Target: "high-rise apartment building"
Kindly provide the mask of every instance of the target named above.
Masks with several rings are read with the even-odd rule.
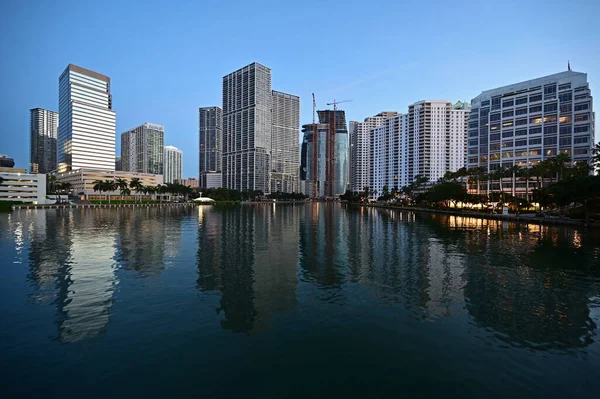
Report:
[[[57,152],[58,171],[62,172],[75,169],[86,168],[114,170],[115,160],[116,113],[112,108],[112,98],[110,92],[110,78],[101,74],[75,65],[69,64],[59,78],[59,112],[61,120],[58,129]]]
[[[199,108],[199,175],[201,188],[208,188],[207,183],[207,174],[212,173],[221,172],[222,152],[222,133],[223,113],[222,108],[215,106],[211,107],[205,107]]]
[[[145,123],[121,134],[121,167],[123,171],[156,174],[163,175],[164,130],[164,126],[149,123]]]
[[[163,177],[164,183],[174,183],[177,181],[182,179],[182,151],[177,148],[173,146],[164,146],[164,170]]]
[[[30,110],[30,173],[40,173],[45,174],[57,169],[57,139],[58,133],[59,113],[40,108],[35,108]]]
[[[543,160],[553,157],[560,153],[567,153],[571,158],[573,163],[580,161],[589,162],[595,136],[594,123],[593,102],[586,74],[570,71],[555,74],[490,90],[484,91],[472,101],[472,107],[468,127],[468,168],[483,167],[488,172],[517,165],[523,167],[531,167]],[[501,183],[488,181],[482,184],[481,190],[504,191],[511,191],[518,196],[524,197],[527,182],[516,181],[516,187],[512,188],[512,179],[507,179]],[[529,182],[529,188],[535,187],[535,182]]]
[[[115,156],[115,171],[122,171],[122,165],[121,156]]]
[[[270,192],[286,192],[290,193],[299,191],[300,147],[299,141],[300,111],[300,101],[299,97],[289,94],[273,90],[272,93],[272,135],[270,185]]]
[[[351,142],[350,157],[350,189],[355,192],[362,191],[364,187],[369,186],[369,176],[371,168],[370,147],[370,138],[371,130],[383,124],[386,119],[399,114],[396,112],[385,111],[374,116],[365,118],[363,122],[350,121],[350,138]]]
[[[272,97],[271,80],[271,69],[258,63],[252,63],[223,77],[223,153],[222,170],[224,187],[237,190],[261,190],[265,193],[269,193],[269,172],[271,168],[271,131],[272,127],[271,110]]]
[[[408,185],[418,175],[426,177],[431,181],[437,181],[448,171],[456,171],[465,165],[465,144],[469,109],[469,105],[461,102],[455,104],[445,101],[426,100],[410,105],[408,113],[394,116],[385,120],[383,125],[370,130],[370,160],[372,164],[368,186],[376,191],[376,196],[380,195],[385,185],[390,190]]]

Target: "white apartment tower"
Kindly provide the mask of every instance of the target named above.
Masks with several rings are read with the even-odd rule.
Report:
[[[164,130],[164,126],[148,123],[143,124],[121,134],[121,170],[140,173],[145,173],[163,175],[163,170]]]
[[[116,113],[112,109],[112,100],[110,92],[110,78],[101,74],[75,65],[69,64],[59,78],[59,113],[61,119],[58,130],[57,153],[58,171],[61,172],[83,168],[114,170],[115,166],[115,159]]]
[[[163,177],[164,183],[174,183],[177,181],[182,179],[182,151],[177,148],[173,146],[164,146],[164,172]]]
[[[272,141],[271,153],[270,192],[299,192],[300,149],[299,138],[300,116],[299,118],[300,100],[297,96],[272,90]]]
[[[465,166],[465,146],[469,109],[469,105],[461,102],[453,104],[447,101],[427,100],[418,102],[410,106],[408,113],[396,115],[386,119],[382,125],[371,130],[370,135],[369,155],[372,166],[369,181],[369,187],[377,191],[376,196],[380,195],[385,185],[389,190],[402,188],[412,182],[416,175],[426,176],[432,183],[438,180],[448,171],[455,171]]]
[[[531,167],[543,160],[554,157],[561,152],[570,156],[573,163],[581,161],[589,162],[595,141],[593,102],[586,74],[569,70],[564,72],[485,91],[472,100],[472,110],[469,118],[468,131],[467,162],[468,168],[483,167],[487,173],[500,169],[514,166]],[[517,196],[524,197],[527,183],[531,189],[537,183],[516,181],[516,187],[512,188],[512,179],[507,179],[501,183],[488,181],[481,189],[511,191]]]
[[[58,133],[59,113],[40,108],[35,108],[30,110],[30,173],[36,174],[39,173],[45,174],[57,169],[57,137]]]
[[[385,111],[374,116],[365,118],[363,122],[350,121],[350,126],[351,145],[350,154],[350,189],[355,192],[362,191],[364,187],[369,186],[369,179],[371,167],[370,146],[370,134],[373,129],[382,125],[386,119],[397,115],[397,112],[393,112]]]

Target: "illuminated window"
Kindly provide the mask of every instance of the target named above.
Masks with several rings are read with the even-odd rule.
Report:
[[[543,118],[541,117],[534,117],[536,118],[531,118],[529,122],[531,123],[529,124],[537,124],[542,123]]]

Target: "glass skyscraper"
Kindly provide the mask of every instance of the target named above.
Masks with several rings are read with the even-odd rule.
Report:
[[[45,174],[57,169],[57,137],[58,133],[59,113],[40,108],[35,108],[30,110],[30,173],[41,173]]]
[[[221,167],[222,157],[223,113],[222,108],[216,106],[199,108],[199,166],[200,188],[208,188],[207,173],[221,172]]]

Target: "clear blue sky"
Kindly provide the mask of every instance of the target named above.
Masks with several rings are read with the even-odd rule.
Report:
[[[147,121],[165,126],[165,145],[174,145],[184,151],[184,176],[197,176],[197,107],[221,104],[222,76],[251,62],[257,61],[271,67],[273,88],[301,96],[301,123],[311,122],[311,91],[316,94],[319,109],[333,99],[354,101],[344,105],[349,120],[359,120],[383,110],[406,111],[409,104],[422,99],[470,100],[484,90],[565,70],[569,59],[574,71],[587,72],[593,95],[600,96],[600,0],[505,0],[501,2],[419,1],[282,1],[53,1],[3,0],[0,5],[1,86],[0,108],[2,117],[0,152],[14,157],[18,167],[28,167],[28,149],[29,109],[37,106],[58,111],[58,76],[70,62],[111,76],[114,109],[117,115],[117,155],[121,132]]]

